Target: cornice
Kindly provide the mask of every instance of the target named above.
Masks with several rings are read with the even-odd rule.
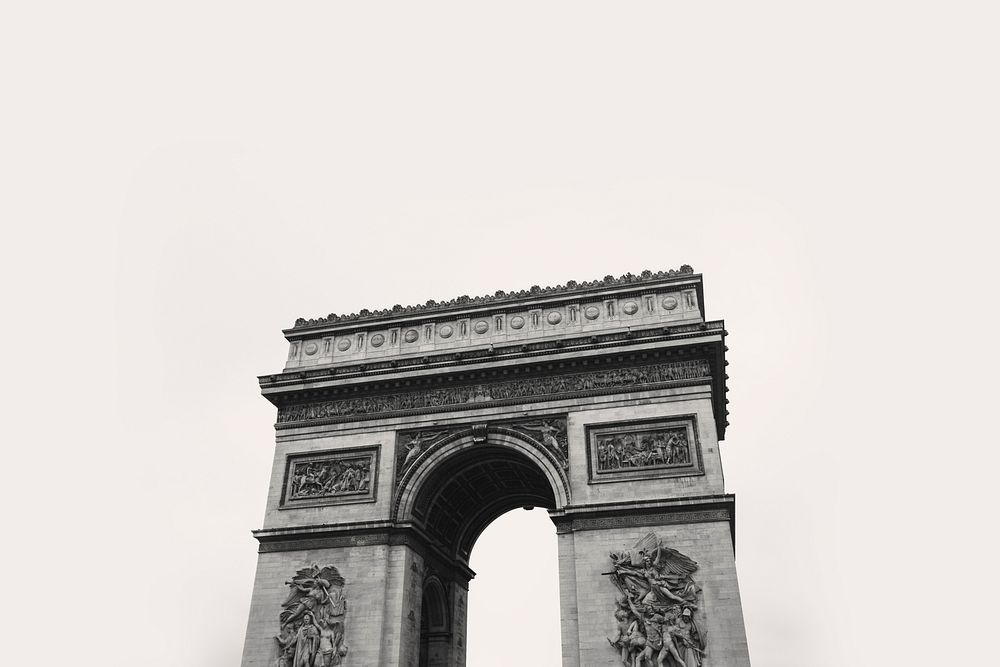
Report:
[[[495,307],[524,302],[541,297],[570,295],[574,297],[624,286],[638,286],[643,287],[699,277],[689,265],[682,265],[678,270],[656,271],[644,270],[638,275],[627,273],[617,278],[609,275],[600,280],[578,282],[570,281],[563,285],[545,287],[533,286],[527,290],[508,292],[499,290],[492,295],[473,297],[465,295],[441,302],[429,300],[423,304],[404,306],[397,304],[392,307],[373,311],[366,309],[346,315],[330,314],[325,317],[309,319],[298,318],[292,328],[284,330],[285,336],[314,331],[335,325],[367,323],[412,315],[421,316],[448,312],[481,306]]]
[[[266,396],[284,388],[301,389],[312,385],[357,378],[374,378],[419,370],[452,368],[477,364],[502,362],[506,364],[514,360],[535,358],[556,353],[593,351],[616,347],[626,347],[655,342],[671,342],[700,338],[708,334],[721,334],[723,339],[727,334],[723,320],[704,323],[656,327],[538,341],[530,343],[495,346],[490,349],[479,349],[456,351],[438,354],[382,360],[343,366],[329,366],[304,370],[295,370],[259,376],[258,381]]]
[[[547,341],[487,351],[445,354],[419,360],[420,364],[398,369],[392,362],[359,366],[357,370],[343,367],[289,372],[260,378],[263,395],[280,409],[276,429],[283,430],[387,418],[395,418],[466,409],[472,405],[498,407],[544,401],[605,395],[627,391],[653,391],[667,388],[708,384],[711,388],[717,432],[720,440],[724,440],[728,424],[728,394],[724,340],[727,334],[721,321],[680,327],[683,333],[673,334],[674,328],[655,328],[643,331],[598,335],[570,340]],[[485,403],[468,403],[457,399],[425,405],[370,408],[368,400],[399,392],[412,393],[509,381],[521,376],[525,382],[540,374],[561,374],[689,360],[702,358],[711,364],[711,373],[705,376],[639,385],[632,388],[613,387],[566,391],[551,395],[544,392],[515,399],[493,396]],[[295,405],[313,405],[319,411],[306,419],[288,418],[287,409]],[[321,404],[346,400],[357,402],[364,407],[346,407],[332,412]],[[377,365],[390,367],[370,369]]]
[[[352,547],[406,545],[419,553],[426,559],[432,560],[438,569],[456,576],[464,585],[476,575],[462,558],[445,553],[417,524],[379,521],[341,524],[322,524],[282,528],[253,530],[252,534],[259,542],[258,553],[268,553]]]

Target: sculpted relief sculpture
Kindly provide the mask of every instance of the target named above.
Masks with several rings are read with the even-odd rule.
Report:
[[[686,429],[682,427],[622,434],[602,435],[597,437],[598,471],[616,470],[626,468],[636,469],[663,466],[687,465],[691,463],[691,454]]]
[[[690,476],[703,474],[703,463],[698,436],[697,415],[680,415],[669,417],[590,425],[586,426],[590,482],[597,483],[635,479],[647,479]]]
[[[438,411],[453,407],[464,407],[471,403],[490,401],[525,402],[580,392],[596,394],[615,391],[625,388],[707,378],[711,376],[711,369],[707,359],[694,360],[535,378],[378,395],[361,398],[351,398],[279,407],[278,423],[330,419],[351,419],[359,416],[416,410]]]
[[[555,455],[564,469],[568,469],[568,452],[567,425],[565,417],[554,419],[544,419],[538,422],[520,423],[511,425],[512,429],[525,432],[540,442]]]
[[[362,493],[368,491],[371,481],[371,460],[368,456],[354,459],[345,459],[314,461],[295,464],[292,474],[289,498],[294,499],[333,496],[354,493]]]
[[[288,455],[281,507],[287,508],[374,501],[377,472],[378,446],[316,452],[304,452]]]
[[[701,590],[692,577],[698,567],[697,563],[679,552],[664,546],[656,535],[650,532],[630,550],[610,554],[613,570],[607,573],[618,591],[614,616],[616,625],[615,634],[607,640],[618,652],[624,667],[640,667],[654,664],[658,667],[701,667],[706,645],[706,637],[697,620]]]
[[[278,655],[274,667],[331,667],[343,664],[348,648],[344,641],[345,632],[346,600],[343,595],[344,580],[334,565],[318,566],[314,564],[298,571],[291,581],[285,582],[290,588],[289,598],[282,604],[282,610],[279,615],[280,630],[275,639],[278,646]]]

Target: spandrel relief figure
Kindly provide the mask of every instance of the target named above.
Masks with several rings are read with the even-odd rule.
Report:
[[[520,424],[516,427],[531,432],[538,433],[543,444],[556,456],[563,468],[568,467],[568,447],[566,441],[566,426],[564,420],[544,420],[538,423]]]
[[[614,618],[616,626],[615,635],[607,640],[618,651],[623,665],[630,667],[655,664],[659,667],[700,667],[705,650],[705,638],[694,619],[699,607],[700,588],[691,576],[699,567],[694,561],[677,551],[664,546],[654,533],[649,533],[630,550],[610,554],[612,571],[606,573],[619,592]]]
[[[299,570],[293,578],[286,583],[290,588],[290,593],[279,614],[280,632],[275,638],[278,646],[278,656],[275,662],[275,667],[328,667],[341,664],[348,650],[344,638],[347,604],[343,592],[344,580],[334,566],[328,565],[321,568],[315,565]]]
[[[397,467],[397,476],[401,476],[403,472],[410,467],[429,445],[446,433],[443,430],[438,432],[423,432],[415,433],[409,436],[409,440],[405,444],[407,450],[400,465]]]

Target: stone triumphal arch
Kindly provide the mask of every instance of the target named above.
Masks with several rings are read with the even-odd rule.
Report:
[[[734,559],[734,497],[724,492],[719,443],[726,431],[725,332],[722,322],[706,320],[701,276],[686,266],[673,270],[471,298],[296,322],[285,334],[290,350],[284,371],[259,377],[263,393],[278,409],[275,455],[263,528],[254,532],[260,550],[243,659],[243,667],[408,666],[464,666],[470,553],[480,533],[498,516],[517,507],[547,508],[557,533],[563,665],[573,666],[661,664],[687,667],[749,665]]]

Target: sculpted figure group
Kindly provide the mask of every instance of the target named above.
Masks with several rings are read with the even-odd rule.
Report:
[[[695,620],[700,590],[691,575],[699,566],[683,554],[664,546],[654,533],[649,533],[631,550],[610,554],[613,570],[608,573],[619,592],[614,616],[616,624],[615,635],[607,640],[619,653],[622,664],[626,667],[640,667],[654,664],[658,667],[701,667],[705,649],[705,635]]]
[[[365,458],[350,460],[327,460],[296,464],[291,481],[291,498],[305,498],[338,495],[348,493],[366,492],[371,484],[371,459]]]
[[[321,568],[314,564],[310,567],[300,569],[292,580],[287,582],[291,590],[279,616],[281,632],[275,637],[278,647],[278,655],[274,667],[332,667],[342,665],[349,648],[344,642],[344,623],[346,612],[346,600],[343,596],[344,580],[334,566],[328,565]]]
[[[530,378],[518,380],[360,397],[281,407],[278,414],[278,423],[347,417],[357,415],[452,406],[491,400],[506,400],[517,401],[538,396],[553,395],[582,391],[602,391],[624,387],[709,377],[712,371],[707,360],[700,359],[632,368],[623,368],[565,375]]]
[[[598,438],[597,447],[598,470],[612,470],[658,466],[682,465],[691,463],[691,456],[685,429],[672,429],[667,431],[635,433],[621,435],[603,436]]]

